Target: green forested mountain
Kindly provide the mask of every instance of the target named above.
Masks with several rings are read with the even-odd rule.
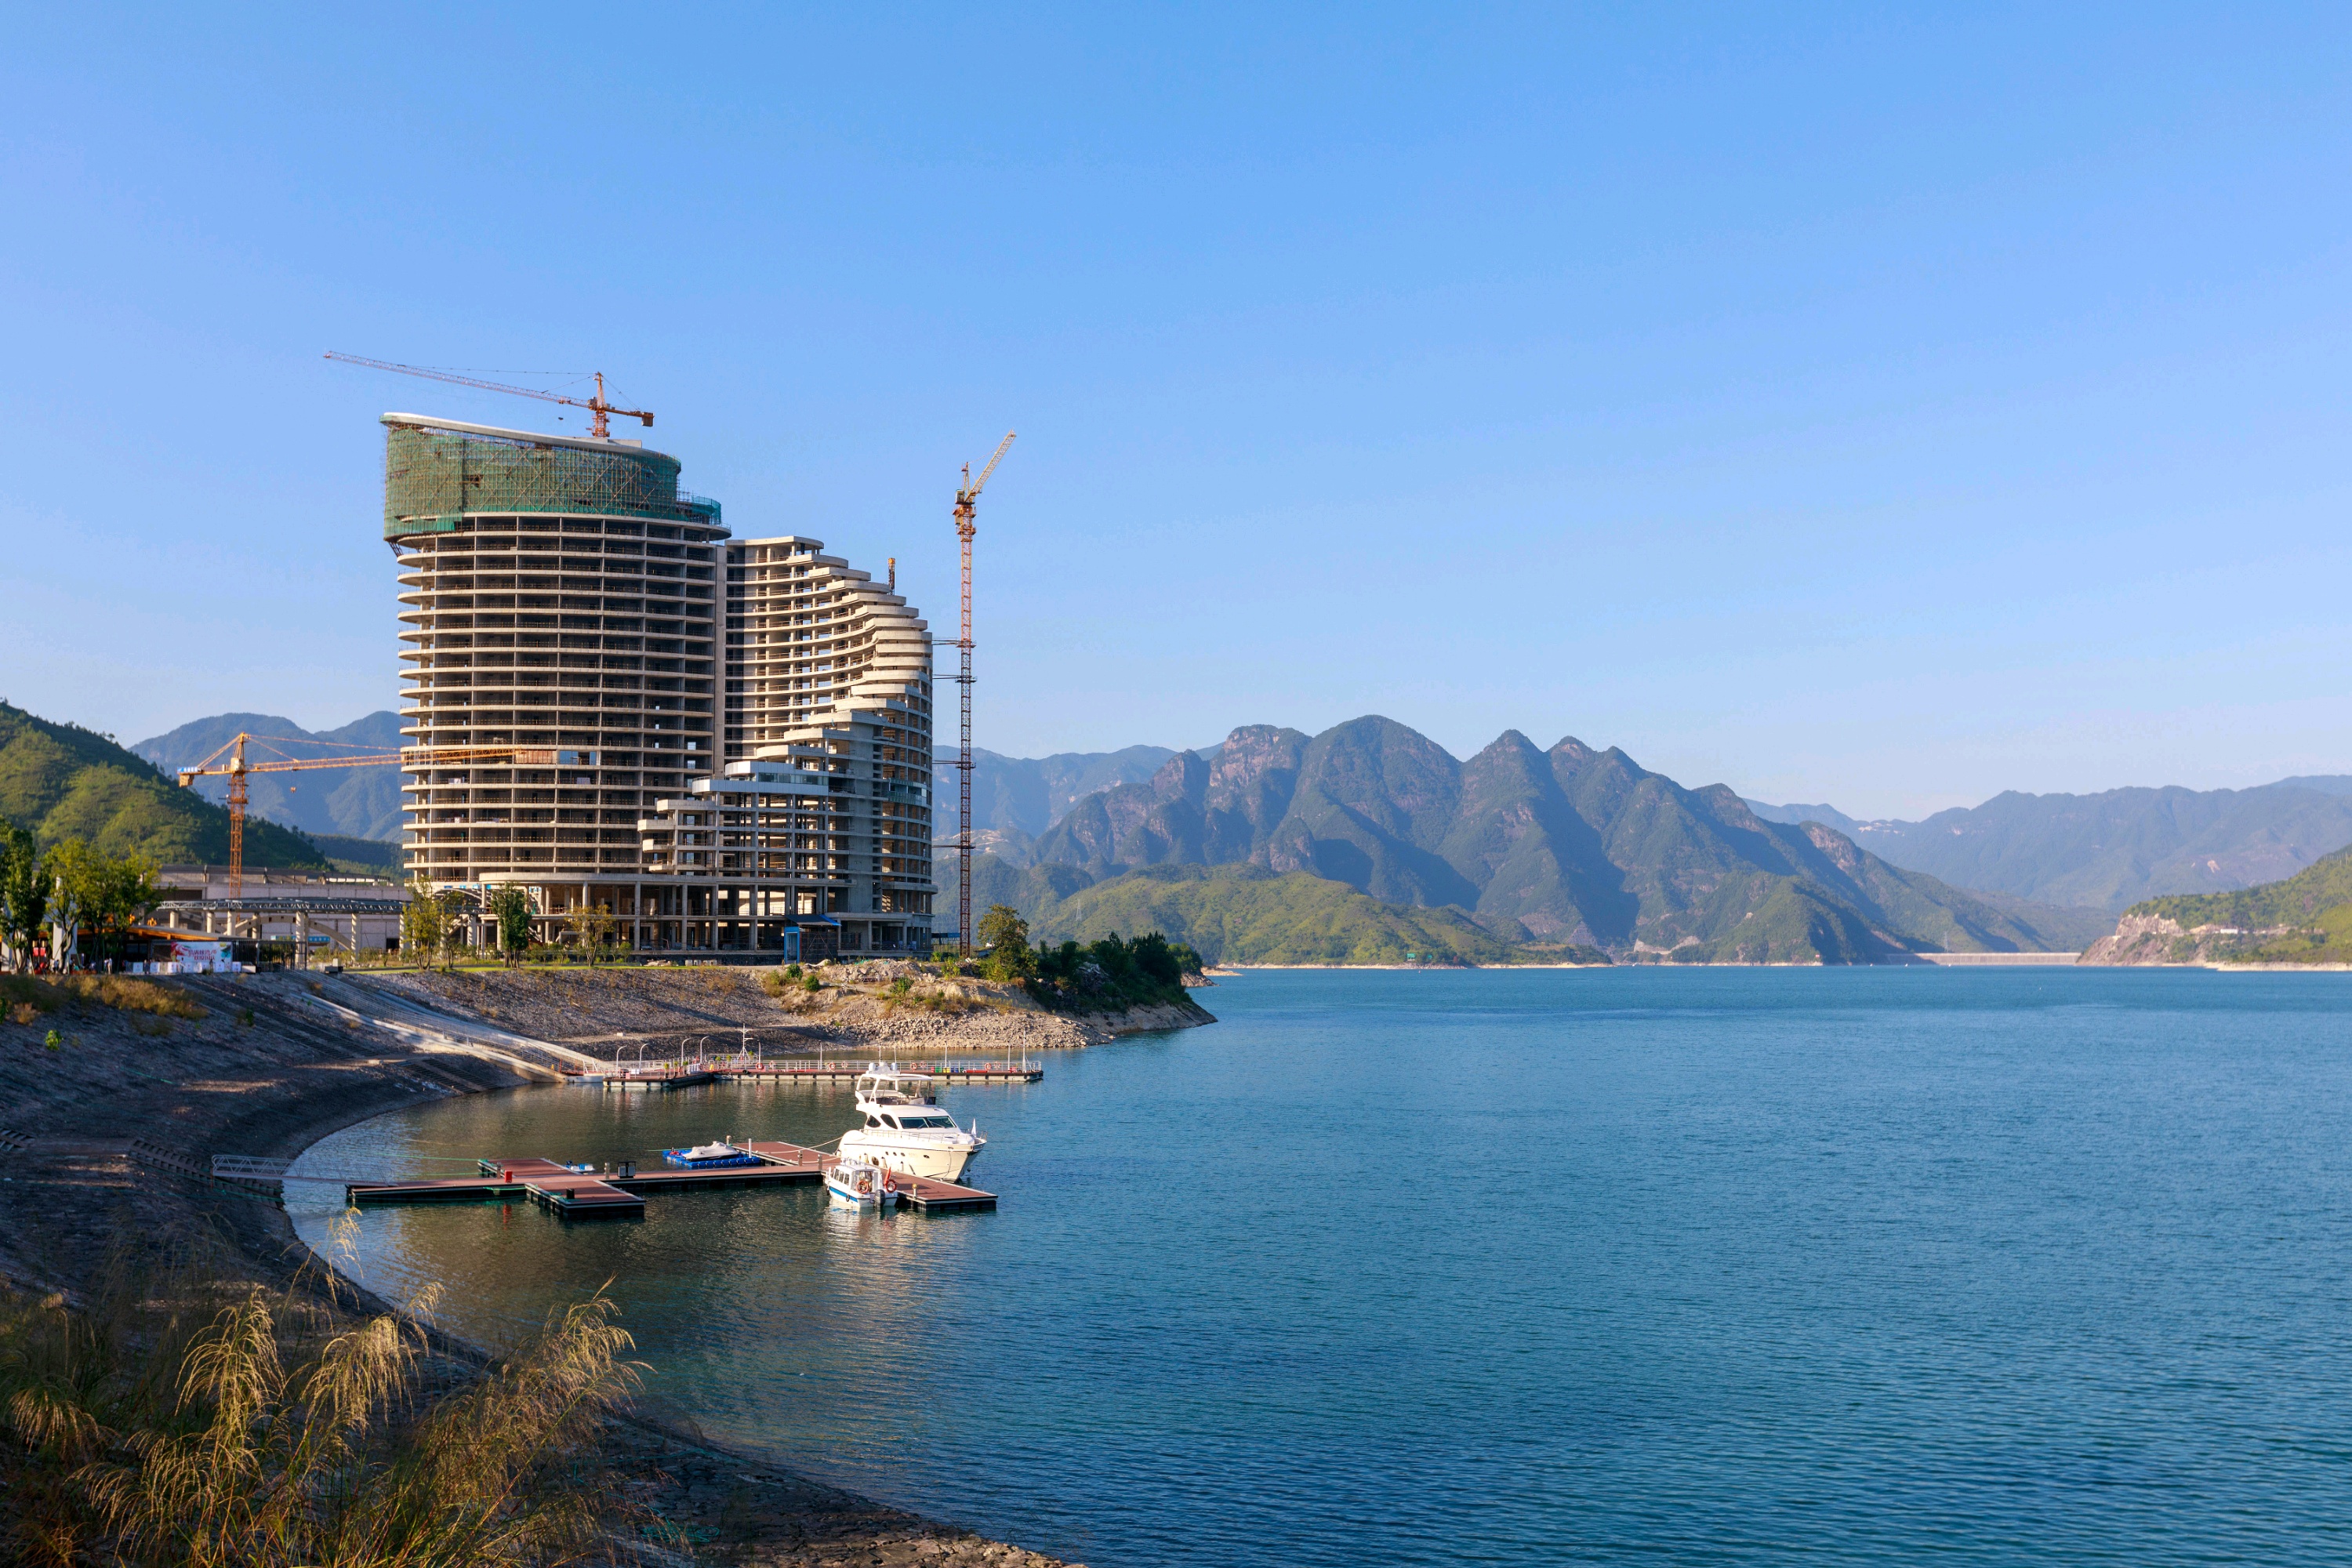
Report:
[[[71,725],[45,721],[0,702],[0,815],[30,830],[43,846],[77,837],[112,856],[142,850],[163,863],[226,863],[229,852],[227,812],[159,773],[151,763],[107,738]],[[325,858],[299,836],[265,821],[247,820],[245,858],[247,865],[325,868]]]
[[[1148,783],[1114,787],[1082,800],[1034,844],[1024,891],[1068,898],[1072,877],[1105,884],[1144,867],[1252,865],[1278,876],[1307,872],[1391,905],[1462,910],[1500,942],[1591,946],[1624,958],[1671,956],[1680,961],[1867,962],[1914,951],[2070,950],[2095,933],[2081,917],[2003,900],[2001,907],[1872,855],[1828,826],[1764,822],[1726,786],[1692,790],[1641,768],[1618,750],[1597,752],[1571,737],[1545,752],[1514,731],[1462,763],[1415,731],[1370,716],[1313,736],[1265,725],[1242,728],[1210,754],[1176,753]]]
[[[2253,928],[2315,923],[2330,910],[2352,907],[2352,847],[2328,855],[2295,875],[2277,882],[2223,893],[2162,897],[2131,907],[2129,914],[2152,914],[2172,919],[2187,928],[2210,924]]]
[[[2158,898],[2131,907],[2118,929],[2120,935],[2148,917],[2175,922],[2183,933],[2174,940],[2188,956],[2244,963],[2352,963],[2352,847],[2320,859],[2294,876],[2277,882],[2225,893]]]

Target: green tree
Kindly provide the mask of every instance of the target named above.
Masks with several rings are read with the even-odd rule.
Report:
[[[976,935],[982,948],[990,950],[1014,945],[1026,947],[1028,942],[1028,925],[1015,908],[999,903],[991,906],[977,923]]]
[[[50,931],[51,961],[61,968],[71,965],[78,952],[81,927],[90,910],[104,863],[79,837],[70,837],[52,847],[42,862],[49,883],[47,911]]]
[[[18,974],[29,971],[33,947],[44,924],[47,908],[48,879],[31,833],[0,818],[0,962]]]
[[[611,933],[614,919],[604,907],[583,902],[573,905],[567,914],[566,924],[576,944],[583,950],[593,968]]]
[[[1009,905],[995,904],[977,921],[976,935],[987,952],[982,969],[989,978],[1000,981],[1024,980],[1035,973],[1035,958],[1028,943],[1028,926],[1017,910]]]
[[[445,906],[431,889],[427,879],[420,876],[412,882],[409,900],[403,910],[401,923],[401,945],[421,965],[430,965],[448,938],[452,925]]]
[[[509,968],[515,966],[530,945],[533,910],[529,894],[520,886],[507,884],[498,888],[488,898],[488,908],[495,922],[497,946]]]
[[[86,917],[100,935],[102,948],[110,956],[119,955],[131,926],[152,910],[164,892],[157,881],[160,868],[142,851],[114,858],[95,856],[89,875]]]

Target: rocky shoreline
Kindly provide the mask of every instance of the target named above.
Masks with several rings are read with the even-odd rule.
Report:
[[[367,979],[420,1007],[521,1035],[605,1061],[628,1048],[657,1055],[679,1049],[708,1054],[756,1047],[767,1056],[869,1054],[1011,1056],[1093,1047],[1127,1035],[1195,1026],[1217,1021],[1188,994],[1180,1002],[1084,1013],[1048,1011],[1017,985],[937,974],[929,965],[879,960],[814,967],[788,985],[772,972],[717,967],[398,972]]]
[[[432,990],[368,979],[270,975],[178,981],[157,987],[204,1016],[176,1017],[77,1002],[32,1022],[0,1022],[0,1283],[21,1292],[81,1298],[109,1258],[124,1249],[160,1259],[177,1247],[214,1244],[250,1278],[284,1287],[318,1265],[275,1200],[243,1194],[208,1179],[212,1153],[290,1158],[337,1130],[420,1100],[557,1082],[564,1067],[593,1057],[573,1043],[532,1038],[517,1019],[479,1016]],[[780,1472],[765,1462],[709,1446],[654,1418],[614,1422],[607,1444],[635,1502],[711,1550],[662,1560],[807,1568],[840,1563],[1061,1568],[1051,1559]],[[921,1015],[921,1037],[960,1052],[1095,1045],[1118,1035],[1213,1021],[1197,1009],[1160,1009],[1083,1020],[1049,1015],[1009,1024],[996,1008],[977,1008],[959,1017]],[[810,1050],[911,1043],[916,1016],[728,1024],[705,1007],[670,1023],[731,1036],[737,1028],[800,1030]],[[436,1335],[451,1359],[480,1364],[480,1349]],[[374,1310],[385,1306],[352,1286]]]
[[[2126,914],[2120,918],[2116,931],[2087,948],[2077,962],[2085,965],[2195,967],[2231,972],[2263,973],[2338,973],[2352,967],[2339,963],[2246,962],[2233,957],[2270,942],[2279,942],[2296,933],[2295,926],[2241,927],[2204,924],[2189,928],[2164,914]]]

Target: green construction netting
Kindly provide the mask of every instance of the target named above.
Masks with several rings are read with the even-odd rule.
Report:
[[[677,490],[678,461],[662,454],[627,450],[601,452],[396,424],[387,427],[384,537],[454,531],[461,515],[497,512],[615,515],[717,526],[720,504]]]

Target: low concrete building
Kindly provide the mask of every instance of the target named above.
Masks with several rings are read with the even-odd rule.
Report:
[[[182,865],[163,867],[157,879],[167,894],[153,912],[157,931],[270,945],[289,944],[298,952],[320,952],[352,956],[380,953],[398,948],[403,913],[410,895],[407,888],[370,879],[280,868],[246,868],[241,889],[236,889],[227,867]]]

